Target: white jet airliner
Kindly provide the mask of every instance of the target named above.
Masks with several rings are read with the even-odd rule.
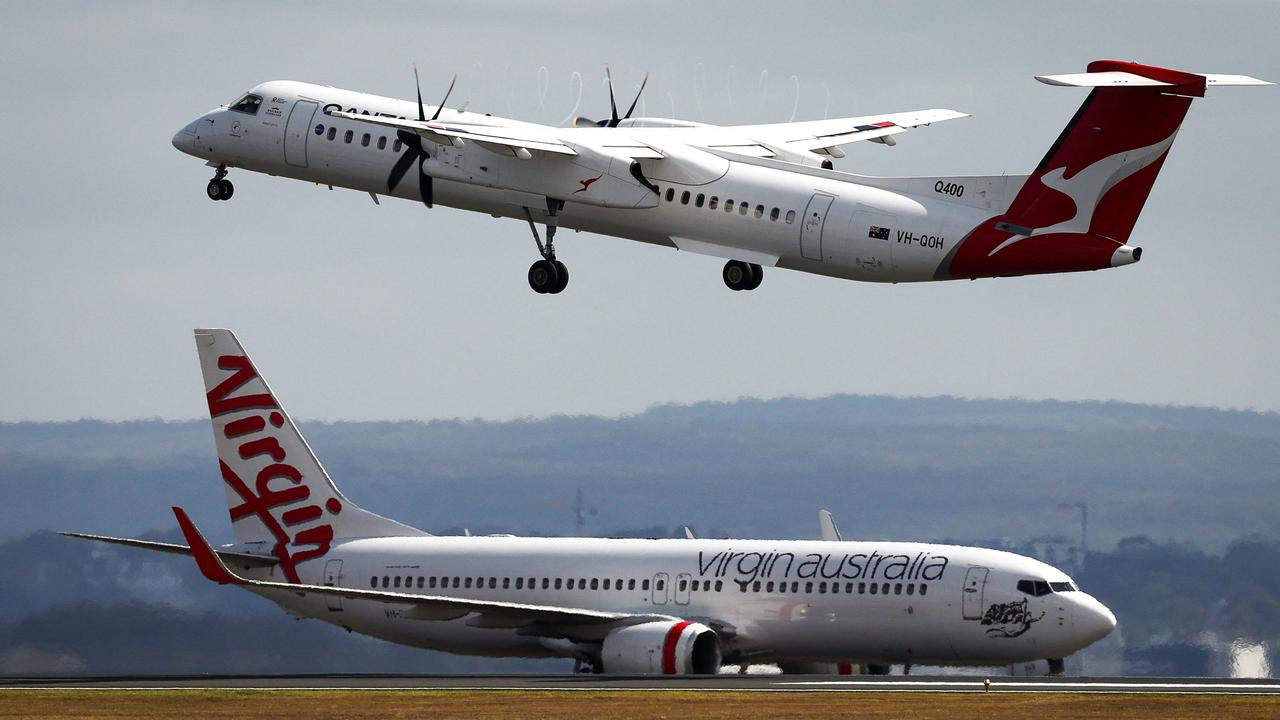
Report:
[[[489,537],[439,537],[364,510],[340,493],[232,332],[217,329],[194,331],[236,543],[213,549],[181,509],[173,508],[188,546],[69,532],[75,536],[155,550],[193,555],[202,573],[213,582],[240,586],[275,602],[290,613],[406,645],[471,655],[570,658],[599,672],[638,674],[716,673],[723,664],[775,662],[784,667],[812,668],[812,663],[859,663],[874,669],[894,664],[1009,666],[1061,672],[1063,658],[1106,636],[1116,626],[1113,614],[1059,570],[1029,557],[974,547],[883,541],[842,541],[829,516],[823,516],[823,541]]]
[[[898,132],[966,115],[942,109],[816,121],[728,127],[667,119],[629,117],[636,106],[597,123],[579,118],[572,128],[543,126],[473,112],[417,103],[299,82],[270,81],[190,123],[173,137],[174,146],[217,169],[206,190],[214,201],[231,198],[230,167],[368,192],[376,203],[380,193],[527,221],[542,257],[528,271],[529,284],[539,293],[558,293],[568,285],[568,269],[557,258],[553,234],[561,226],[727,258],[722,279],[733,290],[752,290],[760,284],[764,265],[856,280],[894,283],[1096,270],[1138,262],[1142,250],[1126,243],[1192,99],[1203,96],[1208,85],[1270,85],[1247,76],[1194,74],[1120,61],[1095,61],[1081,74],[1037,77],[1047,84],[1094,88],[1033,173],[1019,176],[867,177],[832,170],[831,158],[845,156],[839,146],[865,139],[892,146]],[[535,223],[546,224],[545,244]]]

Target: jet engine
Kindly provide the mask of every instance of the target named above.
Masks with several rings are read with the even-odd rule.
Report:
[[[687,621],[654,621],[616,629],[605,636],[601,649],[601,664],[604,672],[627,674],[716,674],[721,666],[721,653],[719,639],[712,629],[699,623]]]

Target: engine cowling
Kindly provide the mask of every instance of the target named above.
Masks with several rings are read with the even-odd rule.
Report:
[[[721,651],[718,637],[712,629],[699,623],[687,621],[655,621],[620,628],[609,633],[603,640],[601,651],[602,670],[609,673],[634,674],[716,674],[721,666]]]

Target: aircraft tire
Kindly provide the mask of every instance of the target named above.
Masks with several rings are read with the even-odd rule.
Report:
[[[223,179],[219,182],[223,187],[223,193],[222,200],[230,200],[234,193],[234,185],[228,180]]]
[[[551,261],[556,268],[558,277],[558,281],[554,288],[548,292],[552,294],[557,294],[561,292],[566,288],[569,281],[569,272],[567,266],[559,260]]]
[[[208,199],[215,201],[222,200],[225,190],[221,180],[210,180],[206,188]]]
[[[759,287],[763,279],[763,271],[760,265],[754,263],[750,263],[749,268],[751,271],[751,280],[744,285],[743,289],[749,291],[754,290]]]
[[[528,281],[532,289],[539,294],[553,293],[558,291],[560,281],[558,268],[552,263],[544,259],[531,264],[528,274]]]
[[[751,280],[751,269],[747,264],[735,260],[731,260],[726,263],[722,272],[722,276],[726,286],[735,291],[742,291]]]

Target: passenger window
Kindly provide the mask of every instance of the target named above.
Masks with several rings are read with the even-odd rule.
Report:
[[[655,587],[657,591],[661,591],[665,590],[665,580],[660,579],[655,582]]]
[[[544,591],[549,588],[549,584],[550,582],[548,578],[543,578],[541,582],[541,587]],[[556,587],[558,588],[558,584]]]
[[[878,584],[874,583],[870,583],[870,594],[878,594]]]
[[[488,587],[491,589],[495,589],[497,584],[496,578],[490,577],[488,583]]]
[[[666,192],[666,202],[672,202],[674,198],[674,189],[669,187]]]
[[[678,591],[682,591],[686,590],[687,586],[687,580],[681,579],[678,584]]]
[[[471,588],[472,584],[472,578],[470,577],[466,577],[464,583],[464,587],[467,589]]]
[[[376,589],[378,584],[378,580],[376,576],[375,576],[371,578],[371,588],[375,588]]]
[[[605,578],[603,582],[603,588],[604,590],[608,590],[610,589],[611,581],[609,578]]]
[[[724,209],[727,213],[731,213],[734,208],[734,202],[731,198],[725,201]]]
[[[708,207],[709,209],[713,210],[717,209],[719,200],[717,196],[711,196],[709,200]]]
[[[401,584],[401,577],[396,575],[393,579],[393,588],[400,588]]]
[[[746,216],[749,210],[749,203],[744,201],[745,202],[740,203],[739,208],[739,215]]]
[[[596,577],[590,580],[590,590],[599,590],[599,581]]]
[[[616,590],[621,591],[623,590],[623,580],[620,578],[616,580],[615,586]]]
[[[382,150],[386,148],[386,140],[387,140],[386,136],[380,136],[377,145],[377,149]]]
[[[766,592],[771,593],[774,591],[774,587],[775,585],[773,581],[766,582]]]
[[[715,588],[714,588],[716,592],[722,591],[723,585],[723,581],[719,580],[718,579],[715,583]]]
[[[688,191],[684,191],[681,196],[681,203],[685,205],[689,203],[691,193]]]
[[[773,207],[770,213],[770,221],[777,221],[779,217],[780,213],[780,209],[776,207]]]
[[[566,589],[571,590],[575,588],[574,579],[570,578],[566,580]]]
[[[417,580],[417,588],[421,589],[424,587],[425,577],[419,576]]]
[[[502,581],[502,589],[509,589],[510,585],[510,578],[504,577]]]
[[[762,218],[764,213],[764,205],[757,205],[755,211],[754,216],[757,218]]]
[[[752,592],[759,592],[761,588],[761,581],[754,581],[752,584]]]
[[[824,581],[819,583],[819,590],[818,590],[820,594],[825,594],[827,587],[827,583]]]
[[[326,135],[326,139],[331,141],[335,139],[336,135],[336,127],[330,126],[327,131]]]
[[[907,595],[913,595],[915,587],[914,583],[909,583],[906,587]]]
[[[628,580],[628,585],[627,589],[630,590],[634,590],[636,582],[634,578]]]
[[[793,224],[796,214],[794,210],[788,210],[785,216],[785,224]]]
[[[455,576],[453,579],[452,587],[456,589],[460,587],[461,579],[460,577]]]
[[[399,153],[402,148],[402,142],[398,139],[393,142],[393,152]]]
[[[919,593],[922,597],[923,596],[927,594],[927,584],[921,583]]]
[[[831,582],[831,593],[836,594],[840,592],[840,582]]]
[[[865,594],[866,590],[866,582],[858,582],[858,594]]]
[[[437,587],[437,576],[431,576],[428,583],[429,587],[433,589]]]
[[[650,587],[650,580],[646,579],[642,581],[642,590],[644,591],[648,591]]]
[[[849,582],[846,583],[845,594],[853,594],[854,590],[854,583]]]
[[[793,581],[791,584],[791,592],[794,593],[798,593],[799,584],[798,581]]]
[[[368,147],[372,136],[368,133],[364,133],[362,136],[361,145],[364,147]]]
[[[894,586],[894,595],[902,595],[902,584],[897,582]]]
[[[813,582],[805,582],[805,594],[809,594],[813,592]]]
[[[881,590],[881,594],[887,595],[889,592],[890,584],[886,582],[882,584]]]
[[[252,94],[246,94],[230,106],[229,109],[234,111],[256,116],[261,105],[262,101],[262,97]]]
[[[354,136],[353,130],[347,130],[344,135],[344,143],[349,144],[351,143]]]
[[[515,583],[516,590],[523,589],[524,583],[524,577],[517,577]]]
[[[562,581],[559,577],[554,580],[554,589],[558,590],[561,589]]]
[[[704,206],[705,200],[705,194],[699,193],[696,198],[695,202],[695,206],[700,208]]]
[[[383,576],[382,581],[382,587],[384,588],[388,588],[390,583],[390,580],[388,576]]]

